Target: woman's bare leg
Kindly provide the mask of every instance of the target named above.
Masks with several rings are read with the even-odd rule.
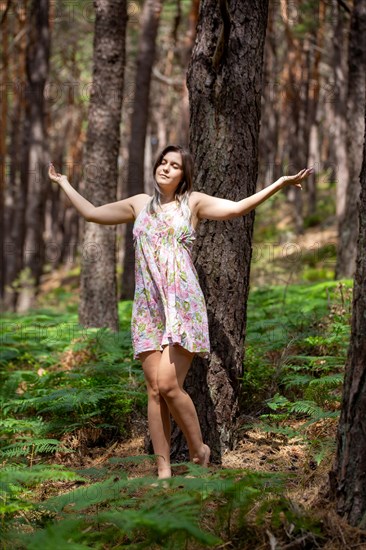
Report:
[[[187,441],[191,460],[202,465],[207,466],[210,456],[210,450],[208,446],[203,443],[201,431],[195,407],[190,397],[183,389],[183,384],[190,367],[194,354],[177,345],[174,346],[170,345],[165,347],[162,353],[158,370],[157,381],[158,390],[165,400],[173,417],[182,431]]]
[[[171,478],[170,453],[170,446],[171,432],[170,415],[168,407],[165,401],[159,393],[157,381],[159,367],[162,355],[161,351],[149,351],[140,354],[148,393],[148,420],[149,430],[152,441],[154,452],[157,456],[158,478]]]

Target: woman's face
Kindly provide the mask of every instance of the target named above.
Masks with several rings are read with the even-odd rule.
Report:
[[[180,152],[170,151],[165,154],[160,164],[157,168],[155,173],[155,177],[156,181],[160,188],[164,188],[167,190],[172,190],[177,188],[183,177],[182,158]]]

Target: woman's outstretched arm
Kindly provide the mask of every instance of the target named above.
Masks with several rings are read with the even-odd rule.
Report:
[[[65,192],[72,203],[79,213],[88,221],[98,223],[104,225],[112,225],[134,221],[136,214],[135,208],[142,198],[145,198],[145,194],[132,197],[122,200],[96,207],[76,191],[67,180],[67,177],[56,172],[52,164],[50,164],[49,172],[49,176],[51,180],[59,184]]]
[[[239,201],[233,201],[226,199],[214,197],[204,193],[196,192],[192,192],[197,217],[200,219],[223,220],[227,220],[246,215],[248,213],[277,192],[287,186],[294,185],[301,188],[301,182],[313,172],[313,168],[301,170],[299,173],[293,176],[284,176],[280,178],[275,182],[258,192],[246,198]]]

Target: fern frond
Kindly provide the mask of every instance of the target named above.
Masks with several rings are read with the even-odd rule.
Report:
[[[47,481],[57,481],[61,480],[72,481],[81,481],[85,482],[86,478],[75,472],[68,470],[64,466],[55,464],[51,466],[47,466],[40,464],[36,464],[31,468],[19,464],[15,465],[8,465],[3,467],[0,473],[0,480],[3,488],[7,485],[17,484],[22,484],[26,486],[34,486],[39,483]]]
[[[53,497],[44,502],[43,504],[48,510],[59,512],[72,503],[72,510],[81,511],[86,509],[93,505],[108,502],[113,502],[120,497],[120,491],[129,485],[129,480],[125,479],[117,479],[111,477],[106,480],[89,485],[85,487],[78,488],[70,492]]]
[[[219,538],[206,531],[202,530],[199,525],[200,510],[200,506],[194,497],[187,494],[176,493],[165,497],[161,497],[155,502],[150,500],[150,504],[145,502],[142,507],[137,510],[127,510],[125,509],[102,512],[98,515],[100,523],[111,523],[120,529],[124,534],[131,535],[135,530],[146,529],[145,532],[152,543],[158,540],[162,542],[171,536],[179,533],[183,533],[187,536],[202,544],[210,546],[216,545],[222,542]]]
[[[313,401],[298,401],[293,403],[290,407],[290,412],[297,414],[306,415],[318,418],[322,417],[324,410],[320,407]]]
[[[275,411],[279,409],[287,408],[290,403],[290,401],[285,397],[277,393],[273,398],[267,401],[267,403],[268,407]]]
[[[11,435],[25,433],[30,433],[34,435],[39,435],[45,433],[45,424],[41,418],[37,418],[36,420],[24,419],[8,418],[6,419],[0,419],[0,432],[4,435]]]
[[[286,389],[292,388],[300,386],[305,386],[309,384],[313,379],[313,376],[305,374],[301,374],[297,373],[296,374],[292,374],[284,375],[281,380],[284,384]]]
[[[295,439],[299,441],[303,440],[303,432],[290,426],[280,426],[269,423],[265,421],[259,424],[254,426],[261,431],[272,434],[277,434],[286,438],[291,439]]]
[[[311,417],[311,423],[315,422],[321,419],[330,418],[335,418],[339,416],[339,411],[327,411],[318,405],[313,401],[296,401],[290,408],[290,412],[295,414],[306,415]]]
[[[331,374],[320,377],[322,378],[317,378],[313,379],[310,383],[310,386],[323,386],[327,388],[331,388],[340,387],[343,383],[344,377],[344,373],[334,373],[336,374]]]
[[[64,452],[75,452],[69,449],[66,449],[60,441],[52,439],[35,439],[31,440],[26,440],[22,441],[3,447],[0,451],[0,456],[11,458],[22,456],[28,456],[29,454],[52,453],[61,450]]]
[[[49,525],[47,525],[45,529],[39,530],[32,534],[24,534],[14,530],[7,535],[8,540],[19,540],[21,547],[27,548],[27,550],[38,550],[41,548],[45,550],[71,550],[89,550],[93,547],[86,542],[81,542],[88,537],[83,533],[83,529],[88,526],[84,518],[68,518]]]
[[[9,362],[14,361],[18,358],[22,351],[15,347],[12,347],[0,346],[0,365],[6,367]],[[17,343],[13,340],[12,340],[11,344],[15,344]]]

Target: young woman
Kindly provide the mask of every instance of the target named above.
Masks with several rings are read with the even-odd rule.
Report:
[[[171,476],[170,455],[170,414],[174,418],[186,437],[191,460],[205,466],[209,464],[210,448],[203,442],[199,423],[193,401],[183,389],[183,384],[195,354],[208,357],[210,350],[209,334],[205,301],[191,257],[191,249],[200,219],[226,220],[245,215],[278,191],[289,185],[294,185],[301,188],[301,183],[313,170],[305,168],[295,175],[283,177],[254,195],[236,202],[192,190],[192,158],[189,152],[180,146],[169,145],[159,155],[153,169],[155,190],[152,197],[144,193],[119,201],[95,207],[78,193],[69,183],[66,176],[56,173],[52,163],[49,169],[49,178],[60,185],[78,211],[87,221],[107,225],[134,222],[135,267],[136,283],[131,326],[134,351],[134,357],[141,360],[148,393],[148,421],[154,452],[157,456],[158,476],[163,479]]]

